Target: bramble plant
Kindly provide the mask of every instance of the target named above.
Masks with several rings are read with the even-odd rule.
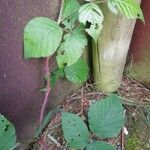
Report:
[[[0,114],[0,150],[11,150],[15,149],[17,145],[16,144],[16,137],[15,128],[12,123],[8,120],[4,116]]]
[[[86,146],[86,150],[116,150],[115,146],[102,141],[97,141],[90,138],[94,135],[100,138],[112,138],[118,136],[121,130],[124,125],[124,111],[123,109],[121,100],[119,99],[117,95],[113,95],[106,97],[106,98],[96,102],[90,106],[88,113],[88,123],[89,127],[87,127],[83,120],[78,116],[67,112],[63,112],[62,115],[62,127],[64,135],[69,147],[75,149],[84,149]],[[92,133],[90,137],[90,130],[93,134]]]
[[[48,100],[48,98],[51,88],[55,85],[56,81],[59,77],[66,77],[70,81],[74,83],[81,83],[86,81],[88,77],[88,67],[82,57],[83,52],[87,43],[87,38],[85,34],[86,33],[91,36],[96,43],[99,35],[103,27],[103,23],[104,17],[102,11],[99,6],[102,3],[107,3],[108,7],[114,14],[119,12],[125,16],[129,19],[139,18],[144,21],[143,13],[138,3],[134,0],[85,0],[85,3],[81,5],[77,0],[62,0],[60,14],[57,22],[49,18],[45,17],[38,17],[31,20],[26,26],[24,30],[24,58],[39,58],[43,57],[46,58],[45,69],[45,78],[47,83],[45,88],[41,90],[45,92],[45,96],[40,115],[40,123],[43,119],[43,116],[45,107]],[[58,67],[51,73],[49,67],[49,61],[51,57],[56,51],[57,55],[56,58]]]

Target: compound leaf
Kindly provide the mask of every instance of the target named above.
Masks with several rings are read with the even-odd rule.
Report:
[[[76,63],[70,66],[66,66],[65,69],[64,68],[66,78],[71,82],[76,83],[82,83],[86,81],[88,77],[88,66],[86,62],[82,59],[80,58]]]
[[[109,3],[114,6],[124,15],[129,19],[139,18],[140,19],[144,22],[144,18],[143,13],[141,9],[139,4],[134,0],[109,0]]]
[[[8,120],[2,115],[0,113],[0,150],[8,150],[15,146],[16,142],[16,136],[15,129],[12,123]]]
[[[117,95],[112,95],[102,100],[95,102],[89,109],[88,115],[89,119],[89,126],[92,132],[96,134],[97,136],[105,138],[112,137],[114,137],[118,135],[120,131],[123,126],[124,122],[124,113],[121,100],[119,99]]]
[[[35,58],[46,57],[52,55],[57,49],[61,41],[63,32],[62,29],[63,28],[60,28],[56,22],[48,18],[44,17],[38,17],[33,19],[26,25],[26,26],[24,30],[24,57],[26,58],[37,57]]]
[[[79,149],[83,149],[87,144],[89,139],[89,132],[86,125],[80,117],[74,114],[72,114],[67,112],[63,112],[62,117],[62,127],[64,135],[65,138],[68,144],[71,148]]]
[[[87,41],[86,37],[83,32],[83,29],[80,25],[79,27],[75,29],[71,32],[65,35],[64,38],[64,42],[60,45],[57,58],[58,66],[62,66],[63,64],[67,64],[69,66],[75,63],[81,56],[86,45],[87,45]]]
[[[104,142],[94,142],[90,144],[89,143],[86,147],[86,150],[117,150],[110,144],[108,144]]]
[[[77,20],[78,20],[79,13],[78,12],[79,8],[81,7],[80,3],[76,0],[66,0],[65,5],[64,3],[64,8],[62,18],[62,20],[65,20],[62,22],[66,27],[66,28],[70,29],[71,31],[73,27],[74,29],[74,25],[76,21]]]

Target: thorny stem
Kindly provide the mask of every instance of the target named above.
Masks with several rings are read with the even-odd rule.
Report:
[[[51,90],[50,81],[50,73],[49,64],[50,56],[48,57],[46,57],[45,65],[45,69],[46,73],[45,71],[46,83],[46,90],[43,103],[42,106],[40,114],[40,124],[42,122],[43,118],[46,105],[47,104],[49,95]],[[61,3],[60,13],[58,19],[57,23],[60,24],[61,22],[62,15],[64,6],[64,0],[62,0]]]
[[[47,83],[46,87],[46,90],[44,99],[41,110],[40,117],[40,124],[42,122],[44,114],[44,111],[48,100],[48,96],[49,96],[51,90],[49,76],[50,71],[49,68],[49,63],[50,57],[47,57],[45,63],[45,73],[46,71],[45,75],[46,79],[46,85]]]

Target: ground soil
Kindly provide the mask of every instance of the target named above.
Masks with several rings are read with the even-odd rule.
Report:
[[[124,76],[121,86],[117,92],[118,96],[123,99],[123,104],[126,111],[126,121],[125,126],[130,134],[126,135],[124,134],[124,130],[122,130],[119,136],[115,138],[109,139],[105,139],[106,142],[117,145],[117,150],[150,150],[150,127],[148,127],[148,123],[150,124],[150,118],[148,118],[147,111],[150,111],[150,90],[146,88],[139,83],[128,76]],[[74,93],[69,96],[63,100],[62,105],[57,107],[69,112],[75,113],[80,116],[86,121],[87,115],[87,111],[90,105],[96,101],[104,98],[107,94],[101,91],[97,91],[94,85],[87,83]],[[62,134],[61,123],[60,124],[61,118],[61,113],[59,112],[54,116],[53,116],[49,124],[45,129],[39,140],[35,140],[34,142],[29,145],[28,150],[41,150],[45,148],[45,150],[71,150],[67,145],[64,139]]]

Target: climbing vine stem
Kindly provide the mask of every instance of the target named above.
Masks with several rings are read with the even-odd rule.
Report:
[[[45,58],[45,66],[44,64],[45,71],[46,85],[46,89],[44,97],[44,99],[40,113],[40,124],[42,122],[43,118],[46,105],[47,104],[49,95],[51,90],[50,79],[50,73],[49,62],[51,57],[49,56]],[[64,6],[64,0],[61,1],[61,6],[59,15],[57,23],[60,24],[61,22],[62,15]]]
[[[45,69],[45,73],[46,83],[46,90],[43,103],[42,106],[40,114],[40,124],[42,122],[44,114],[44,111],[48,100],[48,96],[49,96],[51,90],[50,81],[49,75],[50,75],[49,63],[50,57],[46,57],[45,62],[45,66],[44,64]]]

